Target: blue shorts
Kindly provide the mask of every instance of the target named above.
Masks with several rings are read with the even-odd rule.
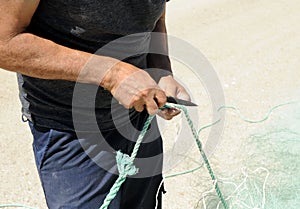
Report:
[[[92,140],[97,137],[97,133],[89,133],[87,138],[83,139],[88,147],[83,148],[82,144],[77,137],[76,133],[46,128],[37,127],[30,123],[30,127],[34,138],[33,147],[37,166],[40,178],[45,195],[47,204],[50,209],[99,209],[104,199],[117,178],[117,173],[111,172],[116,170],[115,153],[108,150],[98,142]],[[162,188],[158,188],[162,180],[161,170],[162,168],[162,157],[157,157],[162,155],[162,141],[160,136],[155,139],[151,139],[151,134],[147,134],[145,140],[148,142],[142,144],[138,153],[137,158],[149,158],[156,156],[155,160],[151,160],[137,166],[142,168],[138,171],[145,176],[134,176],[127,178],[114,200],[110,204],[109,209],[154,209],[156,204],[161,208],[161,194]],[[135,143],[127,139],[117,130],[102,131],[102,134],[115,150],[120,150],[124,153],[130,154]],[[138,130],[132,130],[126,125],[121,128],[130,133],[133,138],[138,136]],[[141,128],[146,116],[135,119],[135,124]],[[153,133],[159,133],[156,122],[151,123],[151,129]],[[98,162],[105,164],[105,169],[97,163]],[[85,150],[90,150],[89,155]],[[107,167],[112,168],[108,171]],[[94,154],[92,158],[90,154]],[[146,171],[147,175],[144,175]]]

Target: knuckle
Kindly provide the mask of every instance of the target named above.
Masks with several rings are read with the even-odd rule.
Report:
[[[132,96],[132,98],[130,100],[130,105],[133,105],[139,102],[140,98],[138,95],[134,95],[136,96]]]
[[[149,89],[145,90],[144,90],[140,92],[140,97],[147,97],[149,94]]]

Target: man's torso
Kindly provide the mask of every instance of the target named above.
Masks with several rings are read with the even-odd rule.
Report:
[[[164,9],[165,0],[64,0],[41,0],[38,8],[27,30],[29,32],[50,40],[62,45],[72,48],[93,53],[106,44],[118,38],[134,33],[151,32]],[[72,99],[75,82],[56,80],[45,80],[19,75],[20,96],[23,107],[23,113],[36,124],[45,127],[72,130]],[[111,94],[103,89],[99,88],[95,99],[96,109],[100,113],[97,115],[99,122],[111,121],[110,105],[112,98]],[[147,68],[146,55],[142,55],[133,59],[129,58],[126,61],[141,68]],[[137,42],[133,45],[124,44],[124,48],[144,47],[148,47],[147,42],[142,45]],[[89,92],[89,88],[95,88],[91,85],[87,84],[82,88],[82,94]]]

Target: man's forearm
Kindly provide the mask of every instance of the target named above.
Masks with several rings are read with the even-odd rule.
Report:
[[[163,54],[149,54],[148,57],[148,67],[151,68],[156,68],[161,69],[165,71],[169,74],[173,74],[172,73],[171,63],[168,54],[168,43],[166,26],[165,21],[165,12],[157,22],[153,32],[159,33],[159,35],[155,36],[155,38],[151,41],[150,46],[151,47],[159,47],[159,51]]]
[[[0,42],[0,67],[7,70],[38,78],[47,79],[57,79],[73,81],[80,79],[79,82],[100,84],[105,74],[112,66],[118,62],[117,60],[112,58],[94,55],[84,52],[68,48],[57,44],[53,42],[28,33],[21,33],[8,40]],[[93,62],[86,66],[88,60],[93,57]],[[85,70],[81,72],[81,71],[85,65]]]

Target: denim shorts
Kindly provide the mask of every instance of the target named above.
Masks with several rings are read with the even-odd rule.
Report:
[[[30,122],[29,124],[34,138],[33,147],[37,167],[44,192],[47,204],[50,209],[99,209],[102,203],[118,176],[116,162],[115,157],[116,153],[103,147],[101,143],[93,141],[93,138],[97,138],[97,133],[89,133],[85,139],[80,139],[86,142],[87,147],[83,148],[82,144],[77,136],[76,132],[68,132],[54,129],[37,127]],[[157,203],[157,208],[161,209],[161,193],[163,189],[159,187],[162,181],[162,141],[160,136],[151,139],[151,134],[147,134],[145,140],[148,142],[142,144],[138,153],[137,158],[145,159],[148,158],[153,159],[144,162],[140,162],[139,174],[147,173],[147,175],[133,176],[128,178],[124,183],[110,205],[108,209],[154,209]],[[130,154],[134,145],[134,141],[129,140],[116,129],[101,133],[115,150],[121,150],[122,152]],[[139,130],[133,130],[125,125],[122,129],[131,134],[131,137],[135,138],[139,135]],[[151,129],[155,136],[159,132],[155,120],[151,125]],[[141,128],[146,117],[135,120],[135,124]],[[86,152],[90,150],[94,157]],[[102,162],[104,166],[99,165],[97,162]]]

